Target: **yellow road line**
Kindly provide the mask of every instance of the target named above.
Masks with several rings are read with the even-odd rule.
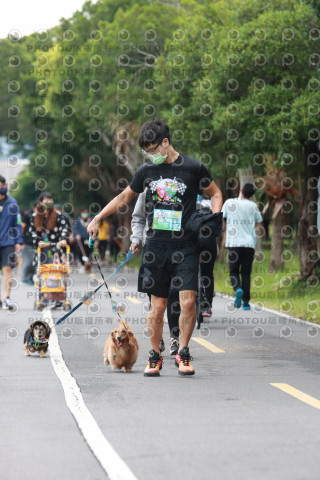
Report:
[[[317,399],[285,383],[271,383],[269,384],[273,386],[294,397],[311,406],[315,408],[320,409],[320,400]]]
[[[111,285],[110,290],[117,293],[120,292],[120,289],[114,286],[112,286]]]
[[[133,297],[128,296],[128,297],[125,298],[127,299],[133,303],[135,304],[139,304],[141,303],[140,300],[137,299]]]
[[[214,353],[224,353],[226,352],[217,347],[211,343],[204,339],[196,337],[192,337],[192,341],[193,340],[209,350]]]

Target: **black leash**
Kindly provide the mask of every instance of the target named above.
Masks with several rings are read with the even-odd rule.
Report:
[[[105,285],[110,298],[112,309],[113,313],[117,313],[118,317],[121,318],[121,317],[117,308],[117,303],[113,300],[107,284],[101,269],[98,261],[94,253],[92,252],[93,257],[97,265],[102,278]]]

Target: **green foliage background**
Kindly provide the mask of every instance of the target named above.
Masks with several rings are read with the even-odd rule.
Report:
[[[97,209],[127,185],[122,179],[130,180],[133,170],[116,161],[115,142],[119,148],[119,128],[124,127],[135,142],[141,124],[147,120],[162,116],[172,129],[172,141],[176,148],[198,158],[209,168],[225,194],[229,195],[225,181],[236,176],[237,168],[251,165],[255,174],[263,174],[264,155],[273,154],[279,164],[283,164],[295,184],[306,171],[306,147],[315,151],[318,140],[320,86],[319,63],[320,26],[317,1],[277,0],[267,2],[260,0],[194,1],[101,0],[96,3],[86,2],[81,10],[46,33],[33,34],[18,41],[11,37],[0,41],[1,72],[0,135],[6,136],[16,151],[22,151],[31,161],[29,179],[23,174],[17,199],[32,202],[40,192],[36,189],[30,199],[30,187],[38,179],[44,179],[59,203],[72,203],[76,209],[91,202]],[[19,108],[19,115],[8,117],[10,105],[14,114]],[[130,151],[126,162],[131,163]]]

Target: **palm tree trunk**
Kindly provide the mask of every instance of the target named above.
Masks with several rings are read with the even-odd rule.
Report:
[[[275,271],[283,268],[283,245],[282,228],[284,223],[283,220],[284,216],[281,208],[279,209],[273,221],[271,244],[271,252],[269,268],[270,272]]]
[[[319,236],[315,234],[317,222],[317,215],[314,209],[308,208],[313,203],[317,202],[318,192],[316,181],[320,174],[319,150],[317,144],[309,144],[304,148],[305,176],[302,194],[302,198],[299,216],[298,230],[297,234],[300,269],[300,278],[303,279],[315,274],[315,267],[318,262],[318,247],[317,245]]]

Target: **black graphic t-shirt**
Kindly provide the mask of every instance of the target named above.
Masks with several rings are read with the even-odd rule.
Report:
[[[196,160],[180,153],[179,157],[173,162],[169,164],[154,165],[151,161],[148,161],[138,169],[130,184],[130,188],[137,193],[142,193],[147,186],[145,210],[146,211],[148,227],[146,237],[147,241],[187,243],[194,240],[194,235],[190,232],[185,230],[185,225],[192,212],[196,209],[196,198],[203,188],[208,188],[212,180],[211,176],[205,166]]]

